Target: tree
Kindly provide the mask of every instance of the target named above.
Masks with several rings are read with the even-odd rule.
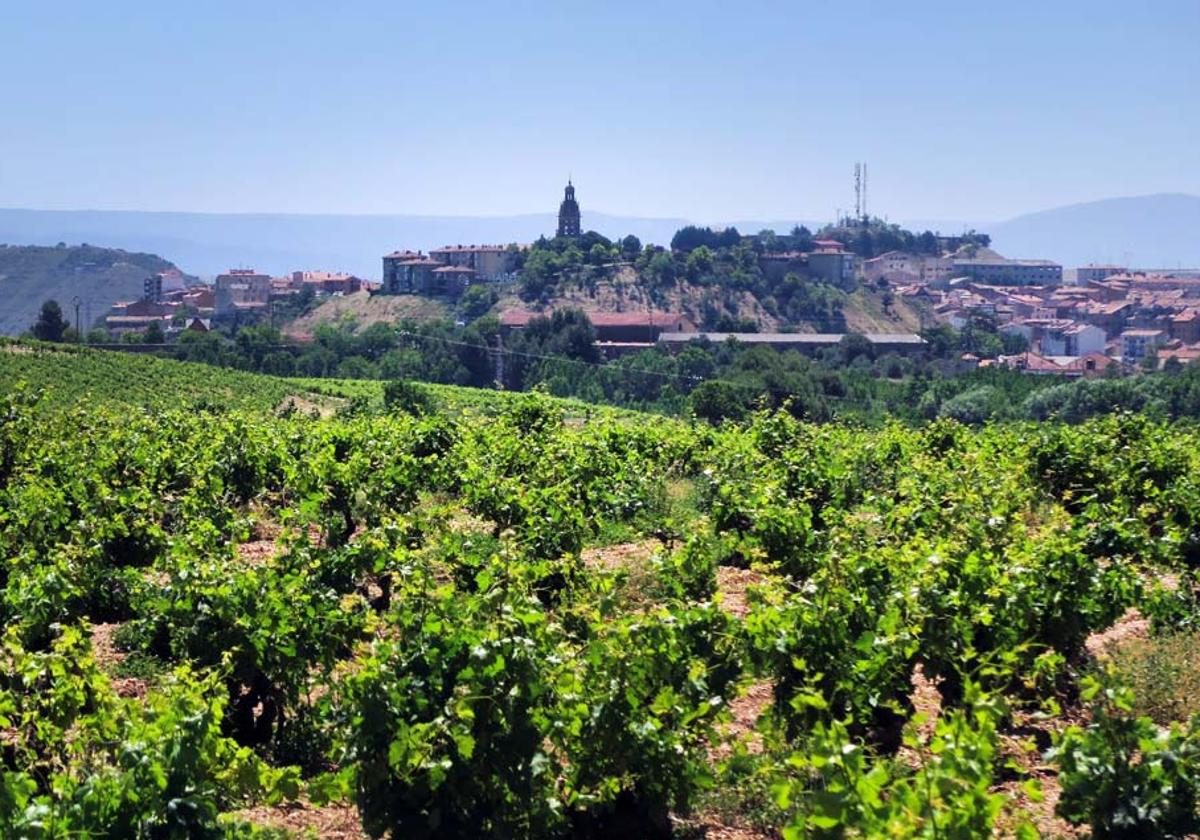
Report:
[[[152,322],[148,327],[143,337],[143,342],[147,344],[161,344],[165,343],[165,336],[161,326],[158,322]]]
[[[620,242],[620,247],[623,258],[631,260],[635,259],[640,253],[642,249],[642,244],[637,236],[631,234],[624,237]]]
[[[488,286],[484,284],[472,284],[465,291],[459,299],[459,311],[465,321],[472,321],[487,313],[497,300],[495,292]]]
[[[745,416],[747,409],[739,388],[729,383],[717,381],[706,381],[694,390],[690,398],[691,409],[696,417],[704,420],[713,425],[719,425],[724,419],[739,420]]]
[[[37,320],[30,329],[34,337],[42,341],[57,342],[61,341],[68,325],[63,316],[61,308],[57,301],[50,299],[43,303]]]

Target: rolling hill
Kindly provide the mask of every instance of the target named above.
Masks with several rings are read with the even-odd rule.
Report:
[[[103,315],[116,301],[134,299],[143,295],[143,281],[148,275],[174,268],[172,263],[156,255],[86,245],[69,247],[9,245],[0,248],[0,334],[15,335],[27,330],[35,320],[43,300],[54,299],[60,303],[68,320],[74,321],[73,298],[80,297],[80,318],[86,331],[93,319]]]

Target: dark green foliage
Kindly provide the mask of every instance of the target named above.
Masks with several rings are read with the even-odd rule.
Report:
[[[1094,679],[1085,684],[1084,696],[1092,705],[1092,722],[1085,727],[1074,726],[1064,731],[1047,757],[1060,767],[1061,797],[1056,811],[1074,824],[1088,824],[1097,840],[1113,838],[1169,838],[1191,836],[1200,828],[1197,806],[1200,789],[1200,738],[1195,729],[1195,722],[1162,730],[1149,718],[1133,716],[1129,692]]]
[[[54,342],[61,341],[68,325],[63,316],[61,308],[57,301],[51,299],[43,302],[37,321],[31,326],[31,332],[35,338],[43,341]]]

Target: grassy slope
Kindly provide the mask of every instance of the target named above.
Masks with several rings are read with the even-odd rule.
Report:
[[[136,299],[142,296],[145,276],[175,267],[171,263],[155,255],[89,246],[67,247],[9,246],[0,248],[0,294],[5,302],[0,311],[0,334],[16,335],[28,329],[34,321],[44,299],[56,299],[62,307],[66,318],[73,323],[74,311],[71,302],[76,295],[82,299],[81,318],[102,316],[116,301]]]
[[[350,295],[330,298],[310,313],[293,321],[284,328],[284,333],[290,337],[303,338],[310,336],[320,324],[335,325],[349,322],[355,325],[357,331],[379,322],[394,323],[407,319],[422,320],[447,317],[451,312],[443,302],[414,295],[378,295],[373,297],[364,291]]]
[[[906,301],[897,297],[893,302],[888,312],[884,310],[882,297],[880,293],[864,288],[860,288],[851,294],[843,311],[848,330],[852,332],[867,333],[886,333],[917,332],[921,329],[920,314]]]
[[[252,411],[276,411],[290,401],[303,410],[333,411],[353,397],[363,397],[376,407],[382,402],[382,382],[371,380],[289,379],[146,356],[6,340],[0,344],[0,395],[12,391],[19,383],[45,392],[44,402],[51,407],[66,408],[85,402],[143,407],[165,407],[205,403]],[[429,385],[425,385],[447,410],[488,412],[516,398],[517,394],[453,386]],[[587,404],[577,400],[554,400],[574,417],[590,414],[633,415],[637,413]]]

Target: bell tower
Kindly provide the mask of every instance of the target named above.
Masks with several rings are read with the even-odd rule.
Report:
[[[577,238],[581,235],[581,225],[579,205],[576,200],[574,187],[569,179],[565,190],[564,199],[560,206],[558,220],[557,236]]]

